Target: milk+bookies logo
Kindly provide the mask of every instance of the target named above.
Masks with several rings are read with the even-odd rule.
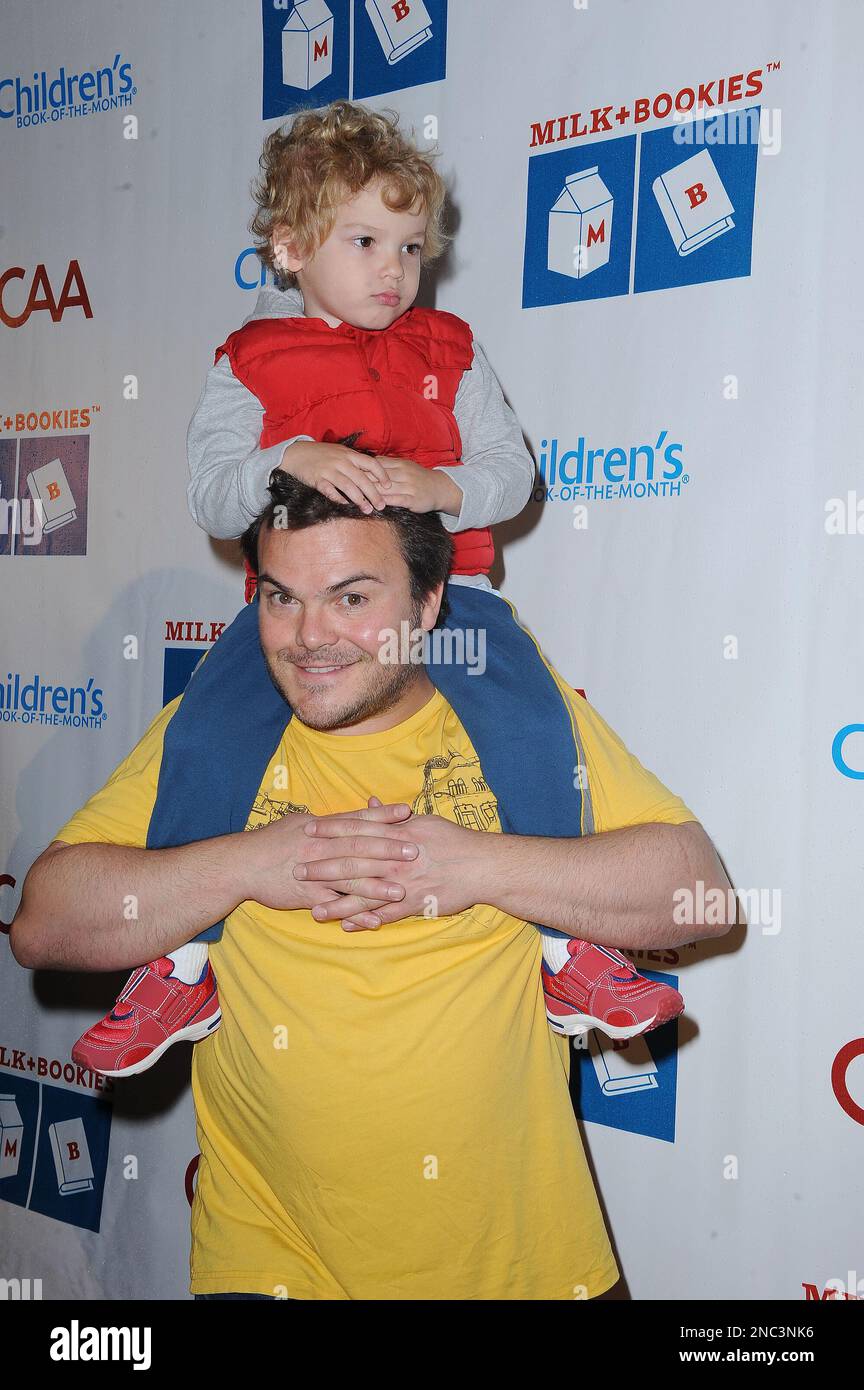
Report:
[[[714,113],[716,107],[743,102],[762,93],[767,75],[780,71],[779,60],[758,69],[635,100],[616,109],[610,105],[532,123],[530,148],[567,143],[569,147],[529,157],[522,303],[525,308],[617,296],[749,276],[751,267],[757,155],[773,114],[756,104]],[[671,123],[655,129],[615,135],[614,130],[671,117]],[[585,140],[609,131],[613,138]]]
[[[337,99],[359,100],[444,79],[446,75],[447,0],[338,0],[262,0],[263,50],[263,120],[293,113],[297,108],[322,107]]]
[[[122,53],[115,53],[113,60],[100,67],[71,72],[63,65],[56,69],[0,77],[0,121],[14,124],[15,129],[37,127],[130,106],[137,92],[132,73],[132,62],[122,60]]]
[[[86,1090],[112,1091],[112,1081],[76,1064],[0,1045],[0,1200],[72,1225],[99,1233],[110,1140],[112,1105],[106,1098],[85,1094]],[[37,1078],[51,1077],[69,1082],[68,1089]]]

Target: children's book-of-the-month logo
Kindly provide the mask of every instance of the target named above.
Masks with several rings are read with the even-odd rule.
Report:
[[[121,53],[117,53],[103,65],[81,70],[72,70],[63,65],[50,69],[0,77],[0,121],[10,122],[18,129],[42,126],[130,106],[137,92],[133,77],[131,61],[123,61]]]
[[[0,1199],[75,1226],[99,1232],[109,1147],[112,1107],[109,1101],[4,1070],[0,1076]],[[29,1059],[37,1068],[42,1059]]]
[[[594,443],[581,434],[574,439],[541,438],[538,456],[539,482],[531,494],[534,502],[570,502],[607,501],[680,496],[682,488],[690,483],[690,473],[684,470],[684,443],[671,437],[668,429],[660,429],[655,437],[649,436],[640,444]]]
[[[53,673],[50,680],[39,672],[3,671],[0,666],[0,726],[21,725],[34,725],[81,729],[101,729],[107,715],[104,702],[104,689],[96,684],[95,676],[82,679],[79,684],[59,683]]]
[[[89,435],[0,438],[0,556],[18,557],[55,555],[82,556],[87,553],[87,513],[89,462]]]
[[[237,288],[256,291],[268,284],[275,286],[275,277],[260,259],[257,250],[253,245],[245,248],[238,254],[234,264],[234,283]]]
[[[286,115],[302,107],[322,107],[337,99],[358,100],[445,79],[446,71],[447,0],[262,0],[263,46],[263,120]]]
[[[671,1142],[675,1140],[677,1070],[678,1019],[674,1019],[651,1032],[625,1041],[613,1041],[595,1028],[573,1043],[570,1086],[575,1110],[581,1119]],[[678,988],[678,976],[640,968],[641,976]]]
[[[691,140],[682,145],[679,122],[660,129],[536,155],[529,160],[522,303],[524,308],[625,295],[750,275],[757,158],[760,132],[759,106],[694,122]]]

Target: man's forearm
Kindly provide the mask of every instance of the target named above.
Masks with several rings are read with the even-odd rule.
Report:
[[[720,935],[727,929],[697,924],[680,924],[673,921],[674,891],[687,888],[694,892],[697,880],[724,891],[731,887],[709,838],[697,822],[677,826],[655,823],[571,839],[506,835],[489,837],[489,854],[484,856],[481,886],[482,900],[514,916],[610,947],[644,947],[675,946],[704,937]]]
[[[15,957],[28,968],[106,970],[131,968],[171,952],[232,911],[247,895],[242,885],[237,852],[240,835],[228,835],[175,848],[156,850],[97,844],[67,846],[40,857],[28,875],[10,936]]]

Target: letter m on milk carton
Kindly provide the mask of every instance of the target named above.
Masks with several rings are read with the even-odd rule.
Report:
[[[324,0],[297,0],[282,31],[282,80],[284,85],[308,91],[332,74],[334,18]]]
[[[23,1137],[23,1123],[17,1107],[15,1095],[9,1094],[0,1094],[0,1179],[17,1175],[21,1153],[21,1145]]]
[[[566,176],[565,185],[550,211],[548,225],[548,270],[578,279],[608,263],[610,254],[613,197],[599,175],[599,165]]]

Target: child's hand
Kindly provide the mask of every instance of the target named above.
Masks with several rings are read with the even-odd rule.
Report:
[[[435,469],[424,467],[411,460],[395,457],[376,455],[376,459],[386,471],[390,484],[386,497],[386,505],[403,507],[413,512],[443,511],[457,517],[461,510],[463,494],[461,489],[447,474]]]
[[[284,471],[334,501],[343,503],[347,500],[356,503],[368,515],[375,509],[382,509],[389,499],[390,483],[387,473],[375,456],[364,454],[340,444],[298,440],[285,449],[280,467]],[[382,489],[389,495],[385,498]]]

